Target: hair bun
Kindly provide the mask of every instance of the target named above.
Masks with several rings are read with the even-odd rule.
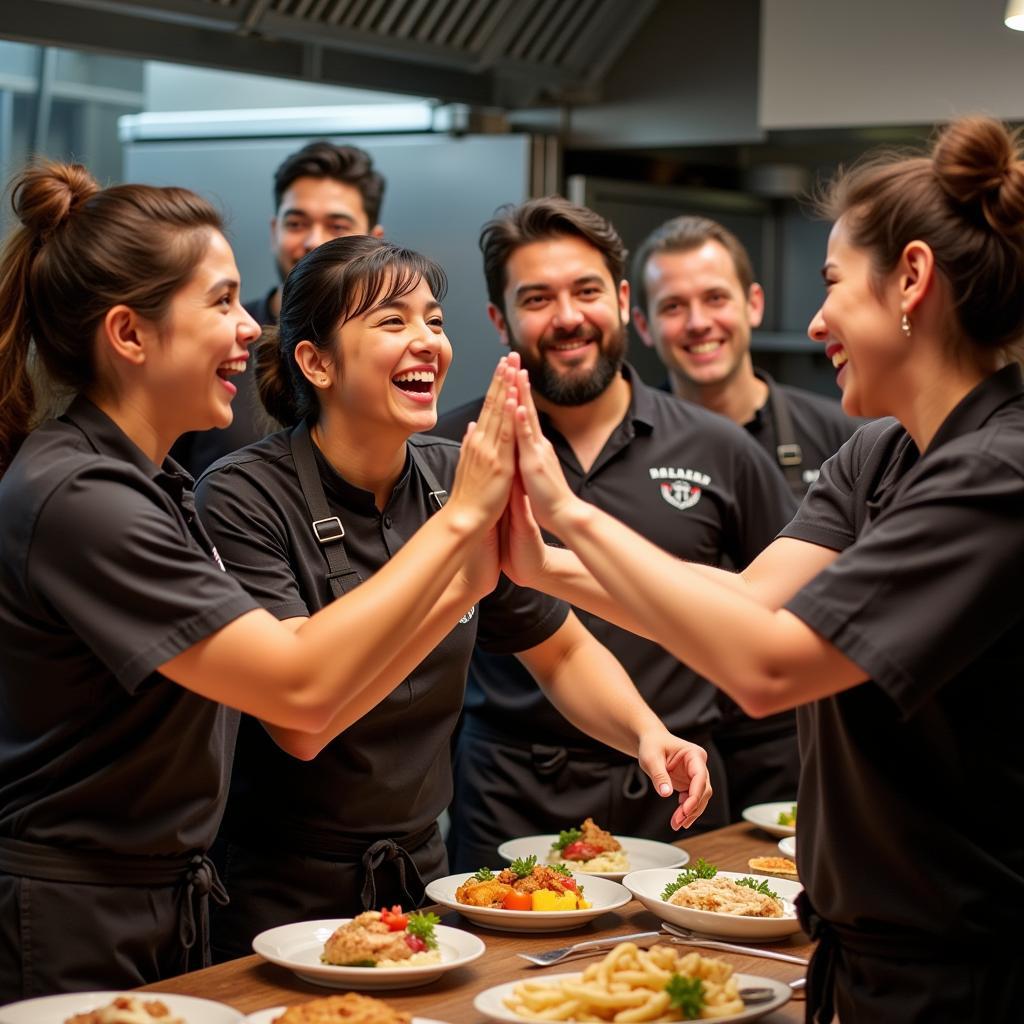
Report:
[[[44,236],[60,227],[79,206],[100,190],[97,183],[83,165],[44,161],[30,166],[15,178],[12,188],[12,206],[17,217],[28,230],[39,236]]]
[[[941,186],[952,199],[963,207],[976,210],[994,230],[1007,235],[1024,234],[1024,167],[1019,157],[1017,133],[1010,133],[1002,123],[992,118],[976,116],[959,119],[945,129],[935,144],[933,162],[936,175]]]

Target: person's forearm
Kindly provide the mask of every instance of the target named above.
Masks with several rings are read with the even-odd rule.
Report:
[[[610,599],[637,614],[642,611],[645,633],[698,673],[714,682],[751,714],[762,714],[801,702],[814,696],[813,662],[801,663],[813,650],[813,644],[791,644],[793,616],[767,609],[747,593],[741,579],[717,570],[676,561],[669,564],[670,556],[617,520],[584,501],[575,501],[564,509],[555,530],[567,542]]]
[[[376,676],[369,680],[358,698],[348,701],[322,730],[313,733],[279,727],[265,722],[265,728],[279,746],[291,755],[304,760],[310,760],[338,735],[369,712],[391,693],[398,684],[409,676],[416,668],[442,641],[474,604],[485,595],[472,592],[459,572],[413,634],[392,658],[384,658]]]
[[[643,733],[654,730],[664,731],[663,725],[638,692],[621,664],[608,649],[598,642],[580,626],[581,636],[545,676],[537,678],[547,696],[563,715],[578,728],[592,737],[631,756],[637,756],[640,738]]]
[[[535,580],[528,581],[528,585],[564,600],[639,636],[658,642],[645,618],[635,614],[612,596],[571,550],[548,545],[545,550],[544,573]],[[714,567],[693,563],[686,563],[695,573],[744,593],[748,589],[741,575]]]

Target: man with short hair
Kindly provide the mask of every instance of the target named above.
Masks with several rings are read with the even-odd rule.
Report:
[[[799,388],[777,384],[767,373],[752,366],[751,331],[762,323],[765,293],[754,277],[750,256],[737,237],[721,224],[701,216],[680,216],[661,225],[641,244],[633,261],[634,323],[645,344],[654,348],[667,370],[673,394],[725,416],[744,429],[763,447],[799,501],[817,477],[821,466],[861,424],[845,415],[837,401]],[[744,806],[779,798],[773,780],[798,769],[790,732],[795,731],[795,712],[789,711],[758,720],[749,719],[726,695],[719,695],[723,721],[714,729],[715,742],[725,761],[730,792],[736,799],[733,815]]]
[[[281,286],[298,260],[327,240],[348,235],[384,236],[379,217],[386,181],[374,167],[372,157],[361,148],[315,140],[286,158],[274,174],[274,214],[270,221],[271,245],[280,281],[267,294],[242,304],[260,325],[276,325],[281,304]],[[196,478],[217,459],[259,439],[277,427],[260,405],[255,382],[255,353],[252,349],[245,373],[232,379],[238,390],[232,404],[234,419],[229,427],[185,434],[174,446],[170,454]]]
[[[481,239],[491,318],[503,342],[521,355],[543,423],[573,489],[680,557],[715,565],[745,566],[789,519],[796,505],[768,458],[748,436],[722,418],[643,384],[625,361],[630,286],[624,279],[626,251],[612,226],[592,211],[551,196],[504,208],[484,227]],[[541,696],[514,659],[475,652],[472,663],[464,724],[457,743],[450,848],[455,871],[500,864],[495,847],[505,838],[578,827],[588,815],[612,832],[666,840],[674,838],[659,798],[626,759],[576,730]],[[577,608],[583,623],[619,658],[642,694],[669,729],[701,744],[720,718],[715,689],[658,646]],[[715,794],[699,825],[716,828],[730,820],[722,766],[713,745],[707,746]],[[479,400],[443,416],[435,432],[458,440],[481,406]]]
[[[667,369],[672,393],[724,415],[749,432],[773,459],[799,500],[817,477],[821,465],[851,436],[861,423],[846,416],[837,401],[809,391],[775,383],[767,373],[753,367],[750,350],[752,330],[760,325],[764,312],[764,292],[754,278],[750,257],[736,236],[719,223],[700,216],[681,216],[662,224],[641,245],[633,261],[634,324],[643,341],[654,349]]]

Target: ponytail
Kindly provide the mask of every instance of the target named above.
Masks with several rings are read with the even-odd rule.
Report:
[[[282,425],[291,426],[298,423],[301,418],[297,405],[291,371],[285,362],[284,352],[280,344],[279,329],[275,326],[264,326],[262,335],[255,345],[255,370],[259,399],[267,413]]]
[[[11,188],[12,206],[19,223],[8,239],[0,257],[0,474],[8,467],[39,413],[39,394],[53,385],[75,392],[89,390],[98,384],[93,340],[109,308],[123,303],[157,324],[164,318],[173,294],[187,282],[205,252],[212,230],[222,230],[221,218],[210,204],[186,189],[121,184],[102,191],[83,166],[44,161],[31,165],[14,177]],[[46,389],[33,387],[33,375],[47,384]]]

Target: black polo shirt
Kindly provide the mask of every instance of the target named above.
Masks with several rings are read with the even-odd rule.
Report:
[[[923,933],[964,950],[996,933],[1017,934],[1024,900],[1024,844],[1019,816],[1024,800],[1024,600],[1024,378],[1014,364],[983,381],[950,413],[922,457],[902,426],[889,419],[868,424],[828,463],[785,535],[841,551],[840,557],[789,601],[788,608],[871,675],[871,681],[799,710],[803,765],[800,792],[799,862],[810,897],[824,918],[868,934]]]
[[[548,639],[565,622],[569,606],[548,596],[516,587],[503,577],[497,589],[464,617],[412,674],[368,714],[348,728],[312,762],[300,762],[281,751],[255,720],[244,719],[237,752],[236,777],[229,817],[257,815],[262,827],[279,829],[287,844],[289,833],[374,837],[414,833],[431,824],[449,803],[452,789],[449,742],[462,707],[467,667],[474,644],[501,655],[526,650]],[[291,454],[288,431],[281,431],[217,463],[200,479],[197,490],[204,520],[230,570],[265,608],[281,619],[312,614],[332,601],[324,555],[313,534]],[[372,493],[353,486],[340,476],[314,447],[328,503],[344,524],[346,553],[352,565],[365,580],[384,565],[431,515],[428,486],[410,458],[385,508],[378,512]],[[451,487],[460,447],[442,439],[415,437],[409,442],[416,445],[441,485]],[[336,656],[346,657],[343,643]]]
[[[630,367],[622,369],[633,390],[629,409],[588,472],[582,470],[569,444],[542,414],[542,429],[553,444],[572,491],[618,518],[668,552],[692,562],[743,567],[767,545],[792,516],[796,505],[777,469],[747,434],[723,417],[644,384]],[[720,720],[715,689],[661,647],[577,608],[577,614],[592,633],[616,655],[649,704],[671,731],[684,736]],[[529,736],[531,741],[588,749],[614,760],[625,759],[572,726],[539,692],[518,662],[482,651],[474,654],[466,709],[508,736]],[[480,400],[446,414],[437,425],[438,434],[461,439],[467,422],[479,414]]]
[[[221,567],[195,516],[189,481],[170,460],[157,468],[112,421],[87,399],[78,398],[65,416],[42,425],[30,435],[0,483],[0,692],[0,835],[54,845],[138,854],[172,854],[209,847],[217,830],[226,791],[238,713],[181,688],[155,671],[160,665],[258,605]]]
[[[255,370],[255,343],[249,350],[250,357],[245,372],[231,379],[238,391],[232,401],[233,422],[227,427],[185,433],[177,440],[170,453],[173,459],[182,465],[196,479],[213,463],[224,456],[260,439],[276,428],[276,424],[267,413],[259,399]],[[277,287],[263,297],[244,303],[244,308],[260,326],[275,326],[278,320],[270,311],[270,300]]]
[[[803,389],[776,383],[765,371],[755,370],[755,375],[768,386],[770,395],[774,391],[781,394],[789,411],[796,443],[800,446],[802,457],[800,471],[804,492],[817,479],[821,465],[837,451],[865,421],[847,417],[838,401]],[[777,428],[772,410],[772,402],[770,398],[744,426],[778,467],[777,447],[779,443]]]

